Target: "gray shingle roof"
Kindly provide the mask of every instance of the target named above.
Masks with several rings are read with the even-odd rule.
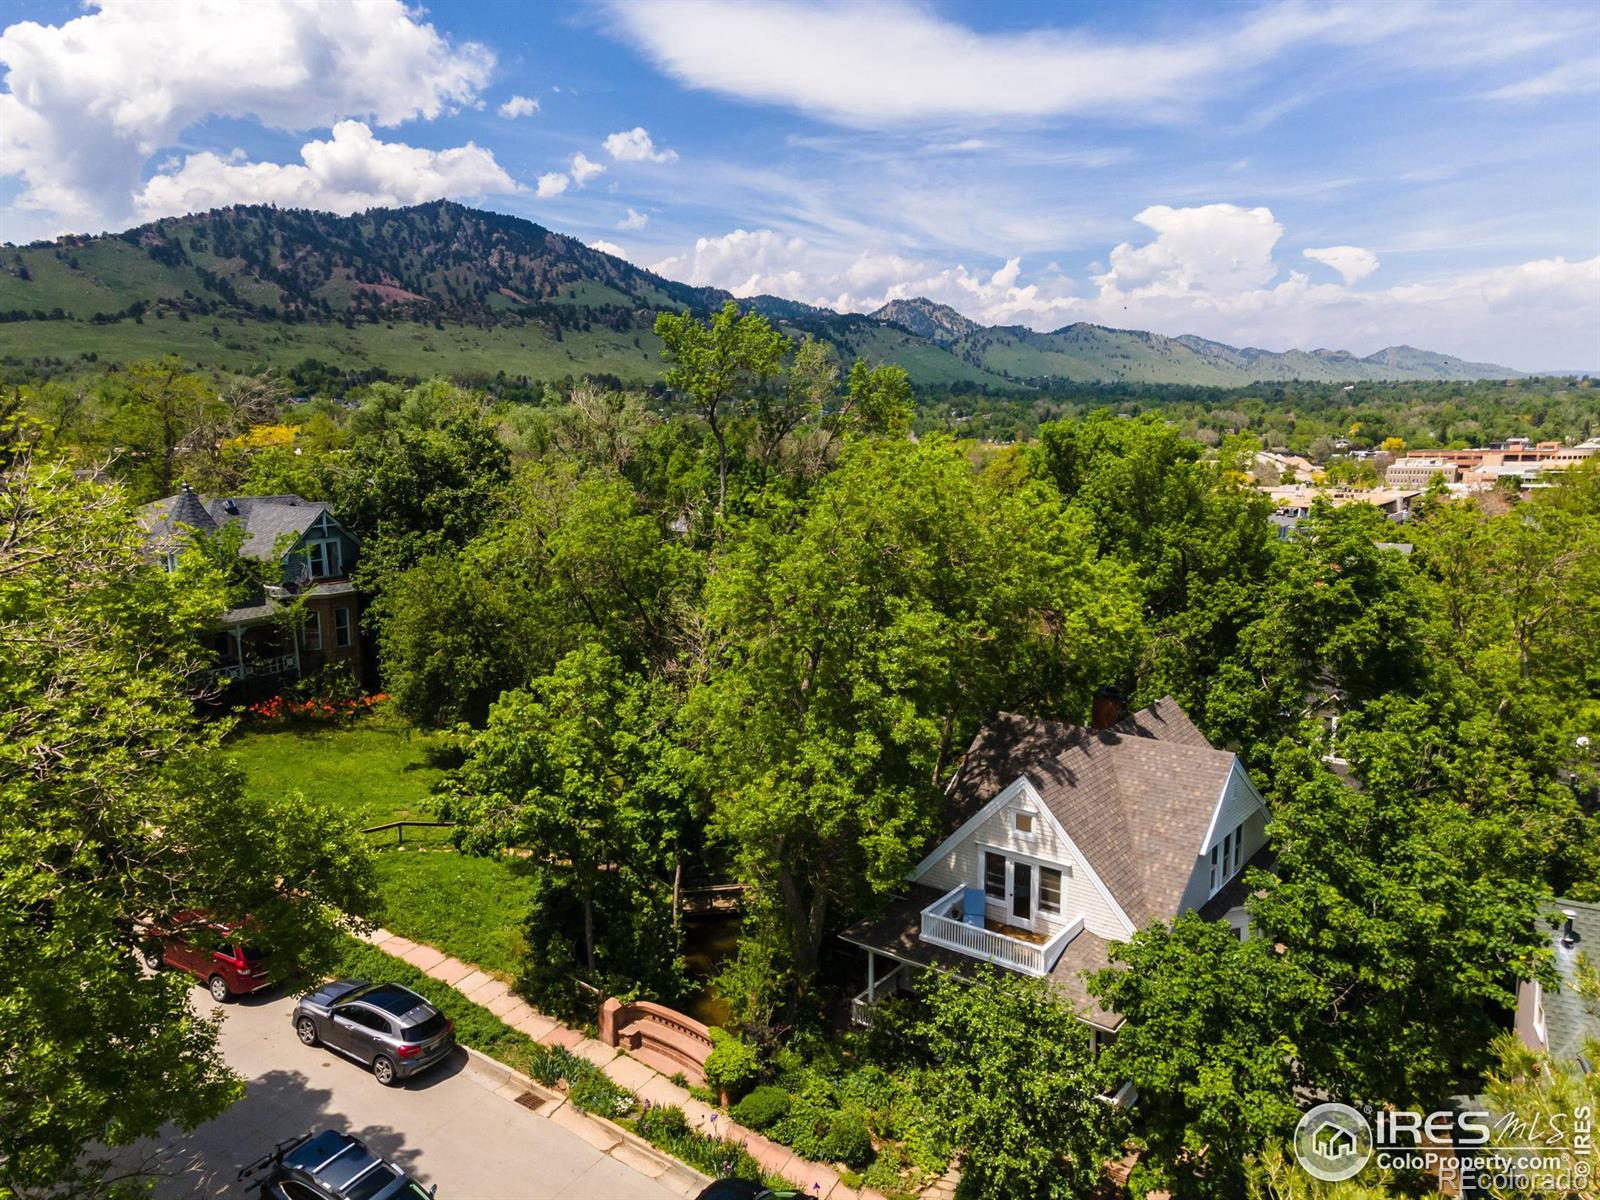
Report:
[[[979,731],[951,787],[949,820],[954,829],[1024,774],[1135,926],[1176,916],[1213,812],[1235,762],[1234,754],[1213,749],[1174,700],[1166,698],[1106,729],[1099,730],[1001,712]]]
[[[326,503],[308,501],[296,495],[213,497],[198,496],[186,486],[178,494],[147,504],[141,511],[141,519],[153,543],[161,550],[169,549],[179,534],[179,525],[202,532],[210,532],[234,522],[243,523],[246,532],[240,551],[246,556],[265,561],[278,558],[282,543],[298,539],[330,507]]]
[[[1600,905],[1559,899],[1555,903],[1557,908],[1571,911],[1574,915],[1574,945],[1563,945],[1561,929],[1557,929],[1553,936],[1553,948],[1560,980],[1560,990],[1545,990],[1544,1006],[1549,1053],[1558,1060],[1572,1060],[1583,1054],[1585,1039],[1600,1039],[1600,1014],[1590,1008],[1574,987],[1579,953],[1584,954],[1600,967]]]

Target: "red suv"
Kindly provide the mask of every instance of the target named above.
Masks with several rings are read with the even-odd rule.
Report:
[[[263,963],[265,955],[246,944],[240,939],[241,925],[217,922],[200,913],[181,913],[165,926],[152,924],[145,929],[145,958],[152,967],[168,966],[183,969],[205,984],[215,1000],[221,1004],[235,996],[249,994],[271,985],[275,980]]]

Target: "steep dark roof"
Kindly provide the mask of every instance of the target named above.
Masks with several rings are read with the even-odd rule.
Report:
[[[1136,926],[1176,916],[1210,821],[1236,757],[1212,748],[1174,699],[1165,698],[1101,731],[1015,714],[999,713],[979,731],[950,788],[948,817],[951,830],[962,824],[1020,776],[1026,775],[1044,803]]]
[[[217,523],[207,511],[201,498],[185,483],[178,494],[145,505],[140,511],[140,518],[153,549],[165,554],[175,548],[186,531],[208,533],[217,529]]]
[[[1600,905],[1557,898],[1555,904],[1558,909],[1572,911],[1575,937],[1572,946],[1565,945],[1559,927],[1553,935],[1552,942],[1560,984],[1558,989],[1544,991],[1544,1004],[1549,1053],[1558,1060],[1572,1061],[1583,1053],[1586,1039],[1600,1039],[1600,1017],[1576,990],[1577,960],[1580,953],[1600,965]]]
[[[249,557],[267,561],[278,557],[282,543],[300,538],[330,506],[323,502],[310,502],[296,495],[217,497],[201,497],[184,485],[179,494],[149,503],[141,511],[141,519],[154,545],[163,552],[173,547],[183,527],[200,532],[209,532],[239,521],[246,529],[240,552]]]

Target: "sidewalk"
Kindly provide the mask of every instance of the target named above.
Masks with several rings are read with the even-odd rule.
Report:
[[[790,1149],[736,1123],[724,1113],[693,1098],[688,1091],[654,1069],[617,1048],[607,1046],[539,1012],[511,993],[506,982],[425,944],[419,944],[380,928],[364,936],[364,940],[456,990],[469,1000],[484,1007],[509,1026],[546,1045],[564,1047],[598,1065],[608,1077],[643,1101],[682,1109],[692,1128],[726,1141],[741,1143],[765,1171],[785,1176],[815,1200],[885,1200],[882,1194],[871,1188],[856,1190],[845,1185],[834,1168],[800,1157]],[[536,1111],[571,1128],[597,1148],[690,1198],[708,1181],[702,1175],[609,1122],[578,1111],[560,1097],[502,1066],[509,1078],[506,1086],[530,1092],[543,1102]],[[938,1183],[927,1194],[929,1200],[945,1200]],[[688,1191],[689,1182],[668,1177],[678,1171],[698,1182]]]

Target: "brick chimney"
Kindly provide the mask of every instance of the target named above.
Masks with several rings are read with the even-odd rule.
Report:
[[[1122,719],[1125,709],[1125,704],[1121,695],[1114,689],[1102,688],[1094,695],[1091,712],[1091,728],[1098,730],[1108,729]]]

